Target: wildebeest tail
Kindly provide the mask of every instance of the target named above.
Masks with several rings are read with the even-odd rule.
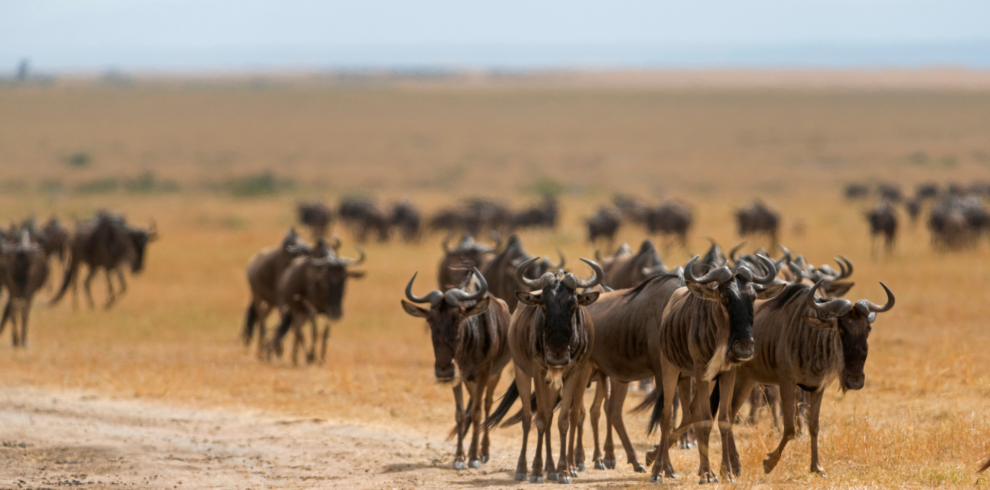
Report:
[[[664,401],[664,394],[658,382],[654,391],[655,400],[651,417],[649,422],[647,434],[650,435],[654,433],[661,420]]]
[[[716,376],[715,381],[714,388],[710,397],[710,406],[713,417],[715,417],[717,414],[720,402],[720,385],[719,387],[720,376]]]
[[[658,389],[655,389],[650,392],[647,395],[641,403],[635,407],[631,409],[628,413],[636,413],[641,412],[645,410],[655,404],[658,394]]]
[[[472,423],[472,419],[471,415],[472,409],[472,404],[473,400],[469,400],[467,406],[463,425],[465,428],[470,426]],[[455,425],[448,435],[446,440],[449,441],[457,435],[460,428],[460,424],[455,424]]]
[[[258,315],[252,300],[248,306],[246,314],[245,323],[242,332],[242,338],[246,346],[249,345],[252,339],[255,325],[258,320]]]
[[[989,457],[987,461],[978,471],[979,472],[983,472],[990,468],[990,459]]]
[[[509,411],[512,405],[519,396],[519,392],[515,382],[513,382],[502,397],[499,405],[496,409],[484,422],[483,427],[489,430],[497,426]]]
[[[64,296],[79,266],[79,264],[74,256],[70,258],[69,262],[64,269],[63,282],[57,294],[50,300],[50,304],[54,305]]]
[[[511,417],[503,422],[499,427],[505,428],[520,423],[523,418],[523,412],[521,408]],[[531,396],[530,402],[532,413],[536,413],[537,407],[536,395],[534,392]],[[555,411],[559,406],[562,400],[561,395],[558,395],[554,408]]]

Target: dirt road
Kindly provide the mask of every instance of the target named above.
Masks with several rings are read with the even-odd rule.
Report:
[[[450,469],[452,444],[441,439],[411,436],[400,430],[392,431],[315,419],[282,418],[245,412],[180,408],[138,400],[121,400],[81,393],[48,391],[30,388],[1,388],[0,399],[0,488],[50,488],[61,487],[102,488],[313,488],[519,487],[512,479],[517,449],[504,443],[493,446],[493,460],[482,468],[457,472]],[[606,473],[588,469],[576,483],[580,488],[645,483],[644,475],[621,470]]]

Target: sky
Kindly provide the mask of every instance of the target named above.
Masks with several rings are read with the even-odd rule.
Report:
[[[257,0],[0,0],[0,71],[13,69],[21,59],[29,59],[33,70],[53,72],[150,71],[169,72],[385,69],[496,70],[579,69],[848,67],[863,68],[943,66],[990,68],[990,1],[852,0],[758,0],[670,1],[502,0],[495,2],[464,0],[363,0],[359,2],[304,0],[261,1]]]

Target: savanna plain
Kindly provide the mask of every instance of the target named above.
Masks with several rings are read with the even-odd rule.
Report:
[[[295,221],[295,202],[364,193],[385,202],[407,198],[429,213],[471,196],[495,197],[517,208],[535,202],[542,191],[560,192],[563,215],[556,231],[522,232],[527,251],[552,257],[560,247],[580,276],[589,273],[576,259],[595,255],[585,236],[584,220],[619,191],[655,204],[674,197],[692,204],[696,216],[688,246],[662,252],[666,264],[682,264],[716,240],[726,249],[739,242],[731,213],[758,197],[781,212],[781,243],[819,265],[842,253],[855,264],[855,286],[846,297],[884,302],[881,280],[897,294],[897,306],[877,321],[871,334],[865,389],[843,393],[832,385],[824,396],[820,442],[828,480],[809,473],[808,437],[795,439],[772,474],[763,474],[761,462],[781,436],[765,412],[756,425],[736,428],[743,469],[735,487],[898,487],[985,486],[988,477],[974,472],[990,454],[990,242],[952,253],[934,251],[923,219],[912,225],[902,209],[899,239],[892,255],[873,257],[863,213],[873,200],[844,201],[844,184],[893,182],[912,192],[915,183],[990,180],[990,90],[919,88],[681,88],[415,85],[272,79],[255,81],[208,80],[66,81],[40,86],[0,86],[0,220],[57,215],[70,223],[105,208],[122,212],[135,224],[155,220],[161,238],[148,251],[146,267],[113,310],[72,308],[70,299],[49,307],[52,290],[43,290],[33,310],[26,351],[0,344],[0,486],[32,488],[72,484],[86,487],[229,488],[528,486],[512,479],[520,445],[517,426],[493,433],[492,461],[479,469],[451,470],[454,444],[444,440],[454,421],[450,386],[434,382],[430,336],[423,322],[404,313],[399,304],[405,282],[419,270],[418,294],[434,286],[443,235],[427,233],[418,243],[365,243],[367,276],[348,284],[342,320],[333,324],[326,366],[293,366],[286,359],[262,363],[238,339],[248,298],[244,264],[260,248],[276,244]],[[617,470],[585,470],[575,483],[592,487],[647,486],[648,474],[634,473],[619,449]],[[696,485],[697,450],[673,450],[678,486]],[[646,432],[647,414],[634,414],[625,419],[639,454],[656,443]],[[618,238],[636,247],[646,236],[644,229],[626,224]],[[354,238],[338,224],[344,255],[356,255]],[[93,283],[98,304],[106,291],[101,277]],[[719,439],[713,436],[713,460],[719,461]],[[634,391],[627,408],[643,397]]]

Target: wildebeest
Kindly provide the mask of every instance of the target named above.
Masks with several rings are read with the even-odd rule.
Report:
[[[932,182],[928,182],[917,185],[915,192],[915,199],[921,201],[921,200],[938,198],[939,192],[939,187],[937,183]]]
[[[51,301],[53,305],[60,300],[71,285],[73,289],[73,306],[76,306],[76,286],[80,267],[85,264],[88,268],[88,274],[84,281],[84,288],[90,307],[95,307],[91,291],[91,281],[100,269],[105,271],[108,289],[108,299],[105,307],[109,309],[115,302],[118,296],[126,292],[127,286],[122,268],[125,264],[129,264],[133,273],[141,273],[143,267],[147,245],[159,237],[153,220],[148,229],[130,227],[122,217],[102,211],[89,222],[78,223],[70,241],[70,256],[63,275],[63,282],[57,294]],[[110,276],[110,272],[116,272],[120,286],[119,291],[114,291]]]
[[[694,274],[695,257],[684,267],[685,286],[674,292],[665,309],[658,334],[662,368],[656,374],[662,381],[662,387],[650,423],[651,430],[659,421],[662,432],[658,455],[654,463],[652,481],[661,481],[661,469],[669,463],[669,449],[678,434],[672,434],[673,397],[662,395],[674,393],[682,373],[692,378],[695,393],[693,417],[699,442],[700,464],[701,483],[718,481],[710,467],[708,448],[713,409],[704,395],[711,393],[711,382],[720,376],[719,410],[723,413],[731,407],[733,379],[732,368],[751,359],[755,353],[752,326],[754,300],[771,298],[782,290],[787,284],[775,281],[776,271],[773,261],[760,255],[765,273],[761,275],[742,264],[730,270],[727,266],[716,267],[699,277]],[[731,472],[723,465],[722,472],[726,480],[732,480]],[[679,432],[688,426],[682,423]],[[720,429],[724,426],[720,416]]]
[[[633,223],[646,226],[647,220],[650,213],[650,208],[634,197],[622,194],[618,194],[613,197],[613,203],[620,211],[625,219]]]
[[[55,216],[51,217],[42,230],[44,234],[45,238],[43,246],[48,257],[57,257],[58,261],[64,265],[65,260],[69,249],[69,243],[70,235],[68,231]]]
[[[657,208],[649,211],[646,219],[647,229],[651,234],[659,234],[666,239],[671,239],[679,244],[683,248],[687,249],[687,236],[693,222],[693,212],[689,204],[678,201],[668,201]]]
[[[278,307],[277,291],[279,280],[284,272],[296,257],[312,254],[312,247],[304,242],[296,232],[294,228],[290,228],[280,244],[262,249],[249,260],[247,266],[247,278],[251,293],[251,298],[246,311],[245,321],[242,332],[242,338],[246,346],[251,342],[257,324],[258,346],[257,354],[260,359],[265,355],[266,321],[271,311]]]
[[[988,469],[990,469],[990,458],[988,458],[987,462],[983,464],[983,466],[977,471],[981,473],[987,470]]]
[[[934,204],[931,210],[928,225],[931,232],[933,245],[937,248],[950,249],[956,249],[974,245],[978,239],[990,225],[990,215],[984,207],[981,199],[973,195],[965,198],[954,195],[946,195]]]
[[[755,235],[761,235],[770,240],[772,249],[776,247],[778,242],[778,231],[780,223],[780,216],[776,211],[770,208],[760,200],[758,198],[748,207],[736,211],[735,215],[738,227],[738,232],[740,236]]]
[[[857,199],[865,197],[869,194],[869,188],[867,185],[854,183],[849,183],[845,185],[843,193],[847,199]]]
[[[418,240],[421,230],[421,213],[408,199],[394,203],[389,222],[391,226],[397,229],[405,241],[410,242]]]
[[[457,245],[451,249],[449,245],[450,235],[442,241],[442,248],[445,254],[439,266],[438,275],[439,290],[446,290],[461,284],[468,275],[472,268],[482,268],[484,262],[488,255],[495,253],[498,246],[493,248],[476,241],[471,234],[465,233]]]
[[[463,287],[448,289],[445,293],[435,289],[423,297],[417,297],[411,291],[416,275],[411,278],[405,289],[406,300],[401,301],[404,310],[412,316],[426,319],[430,328],[435,358],[434,373],[439,382],[454,382],[455,412],[457,439],[454,469],[465,469],[463,441],[470,420],[472,435],[467,465],[475,469],[489,460],[489,429],[485,428],[479,451],[479,435],[483,405],[485,418],[490,414],[494,392],[504,368],[511,358],[506,340],[510,321],[510,312],[504,301],[488,295],[488,288],[484,278],[477,269],[473,269],[474,285],[470,276]],[[468,414],[464,410],[461,383],[467,388],[469,397]],[[421,308],[415,304],[429,304],[429,308]],[[455,373],[460,379],[455,382]]]
[[[882,183],[878,185],[879,197],[893,203],[899,203],[903,199],[903,195],[900,186],[892,183]]]
[[[12,320],[12,347],[26,348],[28,320],[34,295],[47,281],[49,270],[47,258],[41,245],[31,240],[29,230],[21,230],[21,239],[14,245],[9,245],[0,240],[0,278],[9,295],[0,323],[0,333],[2,333],[8,320]]]
[[[365,242],[373,233],[379,242],[386,242],[389,238],[389,217],[376,200],[366,196],[351,196],[343,199],[338,207],[338,214],[342,222],[350,228],[358,242]]]
[[[552,229],[556,227],[559,213],[559,206],[556,198],[552,196],[545,196],[539,204],[511,215],[509,222],[510,228],[514,230],[529,228],[543,228]]]
[[[588,235],[588,241],[593,243],[600,239],[604,238],[607,242],[606,248],[610,248],[612,243],[621,224],[621,215],[616,211],[611,208],[603,206],[598,208],[595,214],[586,220]]]
[[[876,256],[876,239],[879,235],[883,235],[884,239],[884,247],[887,254],[891,254],[895,242],[898,225],[898,220],[896,212],[893,206],[887,200],[881,199],[875,205],[872,209],[865,214],[870,227],[871,241],[871,255]]]
[[[319,362],[325,362],[327,344],[330,334],[329,322],[318,332],[317,317],[324,314],[330,322],[339,319],[343,315],[342,302],[348,278],[360,279],[365,272],[352,270],[348,267],[362,264],[366,256],[361,252],[359,260],[336,255],[325,239],[320,239],[314,247],[311,254],[294,258],[279,279],[276,294],[281,320],[278,329],[269,343],[269,359],[272,353],[280,355],[282,351],[282,338],[292,329],[295,339],[293,344],[292,361],[296,365],[298,349],[305,344],[302,326],[309,320],[311,327],[311,343],[306,357],[308,364],[317,361],[316,344],[321,343]]]
[[[531,482],[543,482],[545,469],[548,477],[562,483],[570,483],[577,470],[574,459],[575,431],[568,440],[568,427],[576,427],[580,421],[581,403],[592,368],[589,358],[594,344],[594,327],[585,307],[596,301],[601,293],[596,291],[581,293],[580,289],[596,287],[605,275],[598,263],[582,258],[595,272],[591,279],[581,280],[571,273],[548,272],[535,281],[525,277],[525,270],[540,258],[535,257],[520,265],[517,271],[518,280],[532,292],[520,291],[516,293],[521,304],[512,315],[508,341],[515,369],[515,383],[510,386],[498,408],[484,424],[490,427],[498,423],[507,412],[516,398],[522,398],[522,447],[515,474],[516,480],[525,480],[527,473],[526,452],[530,427],[533,420],[530,402],[530,386],[535,384],[537,408],[537,445],[532,467]],[[550,434],[554,401],[561,397],[558,423],[560,450],[559,465],[554,469]],[[544,437],[547,451],[546,468],[542,457]]]
[[[482,198],[474,198],[463,201],[458,207],[442,210],[433,215],[430,221],[430,228],[434,230],[444,230],[451,233],[458,232],[464,232],[474,235],[480,234],[483,230],[496,231],[504,231],[508,226],[512,215],[509,209],[503,204],[493,200]]]
[[[503,250],[486,262],[481,268],[489,287],[490,294],[506,302],[510,312],[514,312],[518,304],[518,300],[515,293],[525,287],[518,282],[516,272],[519,265],[533,257],[524,250],[520,238],[516,235],[511,235],[508,240]],[[537,279],[547,272],[552,272],[562,269],[567,261],[563,254],[558,250],[560,260],[558,264],[554,264],[548,259],[544,258],[532,264],[525,273],[525,277],[532,279]]]
[[[300,202],[297,206],[298,221],[309,228],[312,233],[312,239],[315,241],[322,237],[326,237],[333,220],[333,211],[322,202],[318,201],[311,201],[309,202]]]
[[[811,441],[811,472],[826,475],[818,460],[819,415],[824,389],[836,379],[842,391],[863,389],[865,382],[864,368],[868,352],[868,336],[878,313],[888,312],[895,304],[894,294],[881,282],[888,301],[881,307],[864,299],[853,303],[846,299],[818,300],[814,295],[822,281],[813,286],[791,284],[778,297],[758,305],[753,324],[753,333],[756,343],[756,354],[752,360],[736,368],[732,411],[725,414],[727,434],[723,436],[723,460],[738,475],[740,466],[731,429],[731,419],[755,383],[779,385],[780,391],[784,430],[779,446],[763,462],[765,473],[771,472],[779,461],[785,446],[795,435],[794,420],[795,394],[798,387],[810,396],[808,425]]]
[[[921,200],[916,197],[905,201],[905,208],[907,212],[911,222],[912,227],[915,226],[920,215],[921,211]]]
[[[635,286],[651,276],[668,272],[651,240],[645,239],[642,243],[637,253],[613,258],[603,283],[614,289],[627,289]]]

